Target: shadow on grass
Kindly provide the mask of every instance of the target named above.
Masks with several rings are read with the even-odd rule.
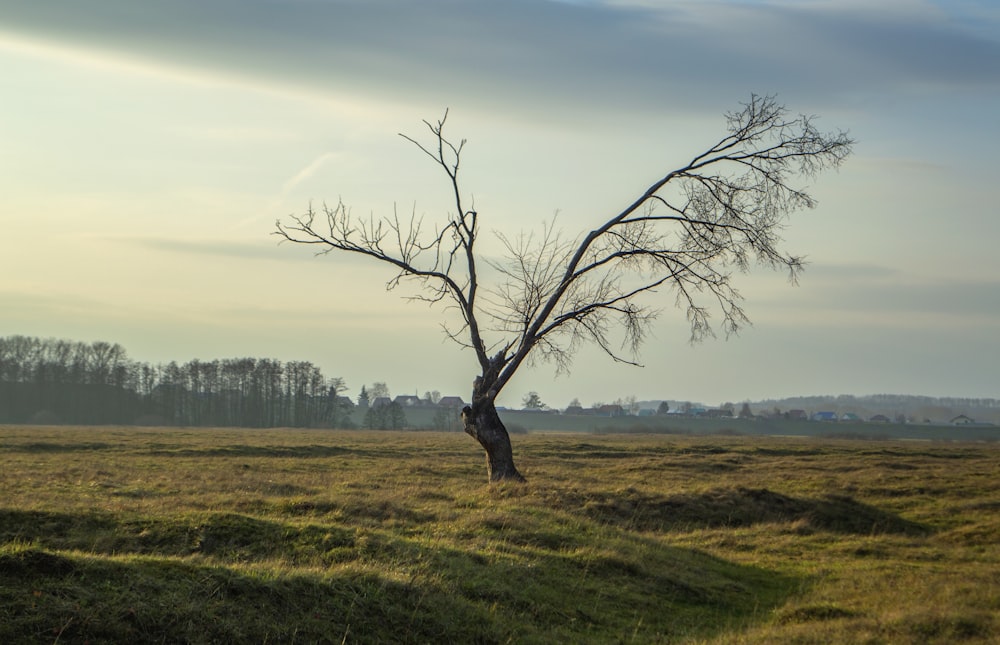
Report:
[[[172,457],[241,457],[250,458],[257,457],[280,458],[325,458],[353,454],[371,455],[376,453],[366,450],[358,450],[337,446],[316,444],[306,445],[247,445],[243,444],[219,445],[191,448],[159,443],[139,448],[131,447],[124,448],[114,444],[103,442],[29,442],[4,446],[4,452],[19,452],[33,454],[58,453],[127,451],[138,454]]]
[[[233,513],[215,513],[168,518],[125,517],[99,512],[78,514],[0,509],[0,540],[7,542],[32,543],[48,549],[81,551],[104,555],[123,554],[181,557],[199,555],[227,562],[243,562],[275,558],[322,563],[327,557],[341,559],[336,550],[354,545],[354,531],[338,525],[294,525]]]
[[[749,526],[762,523],[797,522],[812,529],[848,534],[883,534],[926,535],[931,532],[930,527],[908,520],[845,496],[829,495],[819,499],[795,498],[765,489],[751,489],[740,487],[713,490],[705,493],[668,496],[650,495],[634,489],[588,497],[583,510],[590,518],[603,523],[619,525],[643,531],[660,531]]]
[[[38,441],[19,444],[7,445],[3,447],[4,452],[20,452],[33,454],[56,453],[104,451],[115,448],[111,444],[104,442],[79,442],[67,443],[45,442]]]
[[[582,563],[552,555],[529,567],[510,559],[493,560],[446,548],[418,554],[434,560],[434,575],[401,580],[390,569],[336,570],[331,573],[303,573],[287,569],[276,575],[201,563],[145,557],[109,558],[53,553],[30,547],[0,550],[0,602],[6,615],[0,623],[0,641],[9,642],[61,641],[66,642],[310,642],[394,643],[609,642],[632,636],[642,643],[694,634],[707,636],[752,620],[754,614],[778,606],[795,585],[778,575],[717,560],[691,561],[689,552],[676,554],[688,571],[687,578],[646,572],[610,557]]]
[[[265,457],[270,458],[325,458],[353,454],[358,452],[352,449],[336,446],[324,445],[262,446],[237,444],[225,446],[213,446],[194,448],[162,448],[142,451],[146,454],[157,456],[167,456],[241,458]]]
[[[443,642],[502,643],[504,630],[484,607],[446,593],[370,573],[353,573],[335,576],[287,574],[268,576],[222,567],[149,558],[112,559],[54,554],[32,548],[0,550],[0,616],[0,642],[164,642],[207,643],[249,642],[378,643],[394,642],[419,643]]]
[[[500,643],[662,641],[695,635],[709,637],[763,618],[802,585],[799,580],[758,567],[736,564],[695,550],[674,547],[622,530],[603,536],[612,542],[591,543],[573,526],[551,527],[567,533],[551,544],[514,539],[521,533],[536,533],[540,527],[533,518],[517,514],[493,526],[469,525],[474,534],[451,541],[322,523],[298,525],[233,514],[161,520],[0,510],[0,587],[0,642],[50,641],[285,642],[429,642]]]

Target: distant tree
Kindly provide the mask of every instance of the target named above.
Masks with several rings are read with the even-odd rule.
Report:
[[[552,221],[537,234],[497,235],[506,253],[493,261],[480,253],[480,215],[468,205],[458,177],[465,141],[454,142],[443,134],[448,112],[437,123],[425,122],[431,136],[428,145],[403,135],[445,173],[454,211],[434,227],[415,217],[357,217],[342,203],[276,222],[276,234],[291,242],[317,246],[327,252],[358,254],[395,269],[389,289],[408,279],[420,289],[414,299],[444,304],[459,315],[460,326],[445,327],[446,336],[474,352],[480,370],[472,385],[472,403],[463,412],[464,430],[486,450],[488,479],[524,481],[514,462],[509,435],[496,410],[495,399],[523,365],[546,360],[565,373],[582,343],[594,343],[614,361],[637,365],[639,349],[657,314],[656,294],[672,290],[677,305],[686,310],[693,341],[715,334],[709,318],[716,309],[721,330],[727,335],[738,331],[749,321],[732,278],[734,271],[747,272],[753,263],[787,271],[793,280],[803,267],[803,260],[780,249],[782,230],[790,213],[815,205],[811,195],[791,182],[839,165],[850,153],[853,141],[844,133],[822,134],[809,116],[793,116],[772,97],[753,96],[741,109],[726,115],[726,134],[685,164],[663,174],[619,212],[585,224],[580,234],[564,236]],[[488,273],[500,277],[493,285],[483,281]]]
[[[406,428],[407,422],[402,406],[398,403],[394,401],[386,405],[380,406],[370,407],[365,415],[363,424],[365,428],[377,430],[394,430]]]
[[[454,432],[461,430],[461,421],[459,412],[456,408],[450,407],[438,407],[435,411],[432,423],[434,428],[441,431]]]
[[[425,392],[423,399],[425,402],[436,405],[441,399],[441,395],[439,391],[434,390]]]
[[[657,409],[656,414],[660,416],[667,415],[670,409],[670,407],[667,401],[661,401]]]
[[[324,401],[319,397],[309,399],[314,403],[309,416],[312,420],[311,425],[321,425],[325,427],[340,428],[351,428],[355,426],[352,417],[352,411],[353,405],[348,397],[342,395],[348,388],[343,378],[333,377],[327,381],[327,393]]]
[[[523,409],[536,410],[540,410],[547,407],[542,401],[537,392],[532,391],[526,394],[522,400]]]
[[[375,382],[368,388],[368,392],[371,402],[379,398],[391,398],[390,390],[385,382]]]
[[[370,407],[365,414],[362,423],[363,428],[372,430],[381,429],[384,424],[382,407]]]
[[[370,399],[369,394],[365,386],[363,385],[360,392],[358,396],[357,403],[359,407],[363,409],[367,409],[370,405]]]
[[[395,430],[407,428],[407,421],[404,410],[400,404],[393,401],[390,405],[386,406],[386,408],[388,415],[388,429],[393,429]]]
[[[579,399],[574,397],[570,402],[568,406],[566,407],[573,408],[583,408]]]
[[[634,416],[638,414],[639,410],[639,406],[637,398],[635,395],[630,395],[625,398],[622,404],[623,409],[630,415]]]
[[[742,419],[750,419],[754,416],[751,410],[748,402],[744,402],[739,413],[738,417]]]

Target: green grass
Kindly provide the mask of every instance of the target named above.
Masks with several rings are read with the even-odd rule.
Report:
[[[0,643],[230,642],[279,643],[990,643],[1000,638],[1000,446],[979,444],[744,437],[528,435],[513,440],[526,485],[486,486],[483,456],[473,441],[461,434],[318,431],[7,427],[0,430]]]

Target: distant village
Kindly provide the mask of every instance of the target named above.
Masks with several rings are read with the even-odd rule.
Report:
[[[552,408],[542,404],[535,393],[530,393],[526,398],[527,405],[519,408],[497,407],[499,412],[534,413],[589,417],[659,417],[719,419],[812,421],[830,423],[842,422],[884,424],[944,424],[956,426],[996,425],[990,421],[980,422],[966,414],[949,415],[945,418],[937,419],[921,418],[901,413],[892,416],[880,413],[865,415],[853,412],[838,412],[830,410],[809,411],[797,408],[783,411],[776,407],[753,412],[749,403],[743,403],[738,411],[735,406],[709,408],[685,402],[672,407],[669,401],[624,402],[607,404],[602,403],[587,407],[574,403],[562,409]],[[428,394],[422,398],[416,395],[380,396],[373,399],[369,403],[363,399],[357,403],[362,407],[380,408],[388,406],[398,406],[403,409],[449,409],[460,410],[468,404],[459,396],[432,396]],[[348,397],[342,397],[345,403],[354,404]]]

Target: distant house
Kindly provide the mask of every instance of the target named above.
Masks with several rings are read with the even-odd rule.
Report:
[[[815,412],[811,417],[813,421],[824,421],[829,422],[838,420],[838,416],[836,412],[828,411]]]
[[[785,418],[792,420],[804,420],[808,418],[807,413],[803,410],[799,409],[789,410],[789,411],[785,413]]]
[[[886,416],[881,414],[877,414],[869,418],[869,422],[878,423],[889,423],[890,419]]]
[[[391,403],[391,398],[382,396],[378,397],[371,401],[370,407],[377,408],[387,406]]]
[[[462,408],[466,406],[466,404],[460,396],[443,396],[438,402],[438,406],[452,408]]]
[[[853,413],[844,413],[840,418],[841,421],[852,422],[857,422],[862,420],[857,414]]]
[[[949,424],[954,426],[971,425],[976,423],[975,420],[963,414],[950,420]]]
[[[703,416],[707,418],[732,418],[733,414],[732,410],[725,408],[720,409],[711,409],[703,411],[700,416]]]
[[[403,407],[412,407],[422,405],[423,401],[418,396],[412,395],[399,395],[392,401]]]
[[[564,414],[571,415],[582,415],[586,413],[583,407],[578,405],[573,406],[569,406],[564,410]]]
[[[613,404],[607,404],[598,407],[595,414],[599,416],[616,417],[621,416],[625,416],[625,410],[621,405]]]

